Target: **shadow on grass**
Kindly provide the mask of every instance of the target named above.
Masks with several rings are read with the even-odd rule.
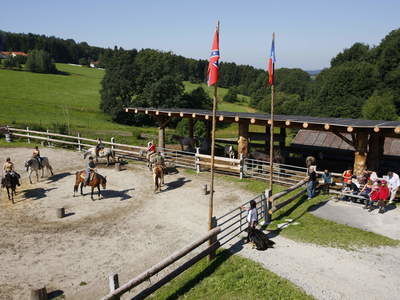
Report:
[[[203,280],[214,273],[221,265],[233,255],[233,252],[227,250],[223,250],[218,252],[214,260],[203,270],[190,280],[188,281],[180,288],[171,295],[165,298],[169,300],[177,299],[187,293],[193,288],[197,285]]]

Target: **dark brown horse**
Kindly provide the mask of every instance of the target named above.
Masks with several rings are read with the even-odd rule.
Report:
[[[8,199],[12,201],[13,205],[14,203],[14,195],[16,195],[16,187],[18,183],[18,179],[17,175],[14,175],[7,172],[4,177],[1,181],[1,186],[6,188],[7,189]]]
[[[100,185],[105,189],[106,187],[106,182],[107,182],[106,178],[101,175],[97,173],[92,173],[88,176],[92,176],[88,184],[91,188],[91,198],[94,202],[93,193],[95,188],[99,189],[98,190],[98,195],[99,199],[101,198]],[[82,196],[83,194],[83,187],[85,182],[85,178],[86,172],[84,171],[77,171],[76,174],[76,178],[74,188],[74,196],[75,198],[75,194],[78,190],[78,187],[80,183],[80,192]]]

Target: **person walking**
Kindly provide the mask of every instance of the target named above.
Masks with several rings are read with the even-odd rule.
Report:
[[[391,171],[389,171],[388,174],[388,187],[390,191],[390,195],[389,204],[391,204],[393,203],[396,196],[398,190],[400,186],[400,182],[399,175]]]

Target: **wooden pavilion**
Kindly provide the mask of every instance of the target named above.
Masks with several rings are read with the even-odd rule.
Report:
[[[366,169],[375,170],[379,169],[379,165],[384,153],[385,137],[400,138],[400,121],[389,121],[315,117],[306,116],[284,115],[274,115],[274,126],[280,128],[280,132],[275,139],[282,145],[286,137],[286,128],[294,128],[308,130],[331,132],[341,140],[354,148],[354,170],[356,174],[360,174]],[[269,133],[271,122],[270,115],[262,113],[253,113],[235,112],[217,111],[216,117],[218,122],[233,123],[238,123],[238,140],[264,140],[268,148]],[[189,118],[189,135],[193,138],[193,128],[194,120],[202,120],[206,122],[208,130],[210,127],[210,123],[212,116],[212,112],[208,110],[186,109],[170,108],[166,109],[160,108],[153,108],[134,107],[124,109],[128,113],[142,113],[153,116],[158,120],[159,128],[159,146],[165,147],[165,129],[171,117],[184,118]],[[248,132],[250,124],[265,126],[265,134],[252,132]]]

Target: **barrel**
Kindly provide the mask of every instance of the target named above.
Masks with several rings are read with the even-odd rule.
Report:
[[[12,142],[12,138],[10,133],[6,133],[5,136],[6,142]]]
[[[63,218],[65,215],[65,208],[63,207],[61,208],[57,208],[57,217],[59,218]]]

